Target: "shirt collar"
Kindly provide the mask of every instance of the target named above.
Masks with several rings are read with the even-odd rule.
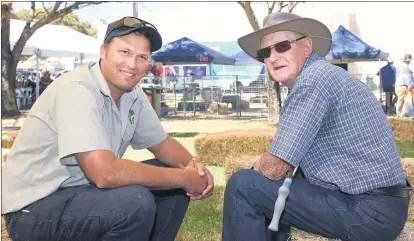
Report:
[[[322,60],[326,58],[324,58],[319,56],[316,52],[312,51],[308,58],[306,60],[301,70],[297,76],[294,83],[293,84],[291,88],[289,88],[289,90],[293,89],[293,88],[298,80],[299,80],[304,70],[310,66],[315,62],[319,60]]]
[[[109,89],[108,84],[101,71],[99,62],[95,62],[97,63],[92,63],[88,66],[92,75],[92,77],[101,93],[106,96],[112,98],[110,94],[110,90]],[[134,90],[128,93],[124,93],[123,96],[125,95],[130,96],[134,101],[138,96],[136,89],[135,91],[136,86],[135,88],[134,86]]]
[[[305,63],[300,74],[299,75],[301,74],[303,70],[310,66],[310,65],[316,61],[323,59],[325,58],[320,57],[316,52],[312,51],[312,52],[309,56],[305,62]]]

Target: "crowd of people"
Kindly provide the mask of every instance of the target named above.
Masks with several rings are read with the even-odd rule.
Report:
[[[394,60],[394,57],[389,57],[387,61],[387,65],[381,68],[377,75],[381,76],[380,77],[380,81],[382,90],[385,94],[385,107],[384,111],[388,114],[396,113],[397,118],[401,118],[407,116],[414,116],[414,77],[413,70],[409,67],[412,60],[412,54],[406,54],[401,58]]]

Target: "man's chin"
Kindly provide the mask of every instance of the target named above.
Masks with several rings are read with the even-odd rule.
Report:
[[[122,90],[126,93],[128,93],[134,90],[135,88],[135,86],[131,87],[125,88]]]

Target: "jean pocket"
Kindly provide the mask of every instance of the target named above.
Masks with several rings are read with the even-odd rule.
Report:
[[[7,230],[12,240],[37,241],[53,241],[53,222],[49,220],[39,221],[34,221],[25,218],[19,215],[16,215],[8,218]]]
[[[356,224],[349,225],[347,228],[348,236],[349,240],[357,241],[360,240],[366,240],[387,241],[394,240],[397,235],[403,230],[403,227],[395,222],[389,218],[378,212],[374,212],[370,220]]]

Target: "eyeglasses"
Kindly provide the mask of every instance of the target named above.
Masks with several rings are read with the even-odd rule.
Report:
[[[144,20],[138,18],[132,17],[124,17],[124,18],[120,20],[117,22],[107,30],[106,36],[108,36],[112,31],[116,29],[124,26],[129,27],[133,27],[135,28],[143,26],[150,27],[158,31],[155,26],[150,23],[149,23]]]
[[[307,37],[308,36],[303,36],[294,40],[289,41],[289,40],[282,41],[275,44],[258,50],[257,53],[257,59],[263,62],[266,58],[270,57],[271,53],[271,49],[273,48],[279,53],[283,53],[291,49],[291,44],[296,42]]]

